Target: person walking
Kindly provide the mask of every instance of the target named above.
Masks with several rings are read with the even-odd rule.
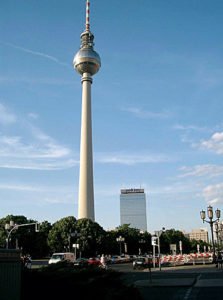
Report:
[[[105,269],[107,269],[107,265],[106,258],[103,253],[100,260],[101,264],[101,266]]]

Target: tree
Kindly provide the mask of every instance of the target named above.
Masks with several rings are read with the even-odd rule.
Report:
[[[17,247],[25,254],[29,253],[33,257],[39,257],[47,254],[48,250],[46,240],[47,235],[49,230],[45,230],[50,228],[50,224],[46,221],[41,223],[46,225],[40,227],[40,232],[35,232],[35,224],[31,224],[38,222],[32,219],[28,219],[24,216],[18,215],[19,216],[9,215],[4,218],[0,219],[0,247],[6,247],[6,240],[10,231],[5,229],[5,224],[13,221],[15,225],[21,225],[30,223],[30,226],[18,226],[18,228],[14,227],[15,228],[11,233],[9,239],[9,247],[13,249]]]
[[[76,231],[76,218],[72,216],[68,216],[68,217],[63,218],[53,224],[51,230],[49,231],[48,238],[48,244],[52,253],[55,252],[62,252],[66,251],[71,250],[71,233]]]
[[[168,229],[170,230],[167,230],[161,235],[160,240],[161,249],[161,253],[169,253],[170,251],[170,244],[176,244],[177,252],[180,253],[179,244],[180,240],[182,242],[183,250],[184,253],[189,253],[191,247],[189,239],[186,237],[185,236],[181,231],[173,229]]]
[[[91,220],[86,218],[82,218],[77,221],[76,225],[76,229],[79,235],[78,239],[77,240],[80,246],[80,250],[83,256],[95,256],[99,254],[105,253],[105,242],[107,242],[106,235],[107,237],[106,232],[98,223],[94,222]]]

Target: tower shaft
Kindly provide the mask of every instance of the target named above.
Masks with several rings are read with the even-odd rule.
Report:
[[[82,106],[81,129],[80,154],[80,162],[79,185],[79,197],[78,218],[86,218],[91,219],[93,222],[95,218],[94,213],[94,196],[93,173],[93,163],[92,140],[92,128],[91,105],[91,89],[92,79],[90,73],[84,73],[82,77]]]
[[[93,173],[93,162],[92,139],[92,128],[91,105],[91,92],[92,76],[99,71],[101,64],[100,56],[98,54],[93,48],[94,44],[94,35],[90,31],[89,12],[90,14],[90,0],[86,0],[86,22],[85,31],[81,35],[81,45],[80,49],[75,56],[73,61],[74,67],[78,73],[82,76],[82,106],[81,129],[80,154],[80,165],[79,180],[78,219],[85,218],[95,221],[94,206],[94,196]]]

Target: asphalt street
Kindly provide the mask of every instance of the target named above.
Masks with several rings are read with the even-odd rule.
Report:
[[[119,270],[123,272],[123,277],[126,283],[135,285],[139,289],[144,300],[195,300],[205,300],[209,299],[212,300],[223,299],[223,269],[217,269],[213,263],[208,265],[199,265],[183,266],[162,268],[161,272],[159,269],[152,269],[150,273],[148,269],[142,270],[126,270],[129,268],[125,266],[119,266]]]
[[[128,285],[134,285],[139,289],[143,300],[219,300],[223,299],[223,269],[216,268],[215,264],[197,265],[191,265],[171,267],[166,267],[161,269],[157,268],[149,270],[148,269],[134,270],[131,263],[126,264],[118,264],[112,265],[109,267],[121,272],[123,279]],[[47,264],[47,261],[33,261],[33,267]]]

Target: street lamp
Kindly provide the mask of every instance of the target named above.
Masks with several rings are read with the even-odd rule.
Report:
[[[117,239],[116,237],[116,241],[120,244],[120,257],[122,253],[121,244],[121,243],[125,241],[125,238],[120,235]]]
[[[165,228],[163,226],[162,230],[156,231],[155,230],[155,234],[158,238],[158,252],[159,266],[160,272],[161,270],[161,259],[160,255],[161,257],[160,252],[160,237],[163,232],[165,232]]]
[[[141,239],[140,238],[139,243],[141,246],[139,247],[143,247],[142,245],[146,243],[147,242],[143,239]],[[142,248],[139,248],[139,255],[143,254],[140,252],[142,252],[141,249]]]
[[[11,233],[14,229],[17,229],[17,225],[13,222],[15,221],[10,220],[10,222],[5,224],[5,229],[7,232],[6,245],[6,249],[10,248],[9,247],[9,240]]]
[[[76,253],[77,255],[77,249],[79,249],[79,244],[77,243],[75,244],[73,244],[73,246],[75,249],[75,261],[76,259],[76,255],[77,257]]]
[[[215,263],[215,246],[213,232],[213,224],[219,221],[221,214],[221,212],[218,208],[215,212],[216,218],[216,220],[213,220],[214,215],[213,212],[213,207],[209,205],[207,209],[207,213],[209,220],[210,221],[206,220],[206,214],[204,210],[203,209],[200,213],[201,218],[204,224],[204,222],[206,222],[210,224],[212,240],[213,254],[213,260]]]
[[[80,237],[81,234],[76,231],[76,230],[73,232],[72,233],[70,228],[70,230],[68,239],[69,243],[69,251],[71,251],[71,238],[74,237],[75,237],[75,240],[79,239],[77,238]]]
[[[37,222],[27,223],[23,224],[19,224],[19,225],[14,223],[14,221],[10,220],[10,222],[5,224],[5,229],[7,232],[6,245],[6,249],[10,248],[9,247],[9,239],[12,232],[14,230],[18,229],[20,227],[26,226],[35,225],[35,231],[38,232],[39,232],[39,223]]]

